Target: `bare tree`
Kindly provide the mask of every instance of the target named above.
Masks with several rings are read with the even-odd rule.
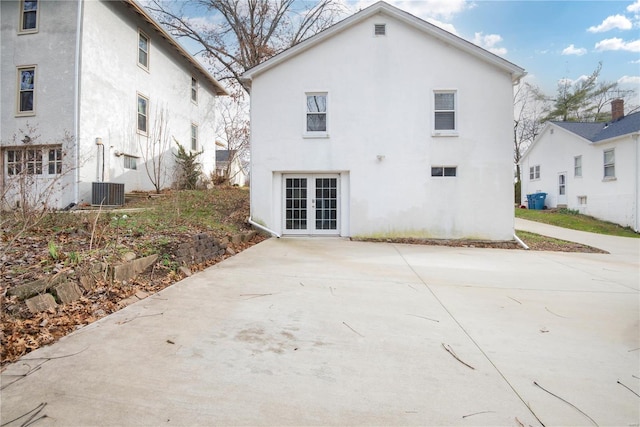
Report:
[[[541,131],[543,126],[542,119],[548,112],[549,104],[546,97],[538,87],[525,82],[522,82],[517,88],[514,94],[514,162],[516,166],[516,181],[520,182],[520,167],[519,163],[524,153]]]
[[[209,60],[213,68],[213,74],[220,80],[229,80],[240,85],[240,77],[242,73],[280,52],[321,31],[333,24],[343,10],[342,3],[338,0],[320,0],[312,2],[302,2],[294,0],[195,0],[190,2],[161,0],[153,0],[146,6],[166,28],[176,37],[189,39],[199,47],[200,53]],[[191,19],[184,9],[188,6],[192,16],[194,8],[210,19],[205,23],[201,20]]]
[[[225,146],[228,152],[228,159],[222,164],[223,168],[222,176],[217,176],[226,184],[231,184],[239,173],[243,173],[242,164],[248,160],[250,144],[250,131],[248,110],[248,106],[244,99],[244,95],[236,93],[229,97],[219,101],[219,119],[216,133]],[[240,168],[233,168],[234,163],[240,163]],[[216,169],[220,170],[217,164]]]
[[[164,188],[167,177],[168,166],[166,162],[166,155],[171,153],[171,138],[169,124],[169,115],[164,107],[160,107],[155,110],[153,125],[147,137],[138,136],[138,141],[141,155],[147,175],[158,194]]]

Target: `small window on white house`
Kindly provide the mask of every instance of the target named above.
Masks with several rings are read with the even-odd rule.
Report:
[[[148,128],[148,99],[142,95],[138,94],[137,99],[137,129],[139,133],[147,134]]]
[[[137,158],[133,156],[128,155],[124,155],[123,157],[124,161],[124,168],[127,169],[133,170],[137,170]]]
[[[449,133],[456,130],[456,91],[436,91],[434,94],[434,128],[436,132],[443,131],[449,131]]]
[[[141,31],[139,31],[138,52],[138,64],[144,68],[148,70],[149,60],[149,50],[150,40],[148,36]]]
[[[457,167],[441,166],[432,166],[431,169],[431,176],[434,177],[453,177],[457,176]]]
[[[198,99],[198,81],[195,77],[191,77],[191,100],[195,103],[197,103]]]
[[[18,90],[17,111],[18,115],[33,115],[35,112],[35,87],[36,69],[34,65],[30,67],[24,67],[18,68]]]
[[[615,179],[615,153],[614,149],[604,150],[604,179]]]
[[[198,126],[195,124],[191,124],[191,150],[196,151],[198,148]]]
[[[377,36],[385,36],[386,34],[386,24],[374,24],[374,35]]]
[[[319,93],[309,94],[306,94],[306,131],[310,133],[327,133],[327,93]]]
[[[532,180],[540,179],[540,165],[535,165],[537,166],[531,166],[530,168],[529,179]]]
[[[577,156],[575,157],[574,158],[574,177],[582,177],[582,156]]]
[[[37,32],[38,22],[38,0],[22,0],[20,3],[20,33],[28,33]]]
[[[44,146],[46,147],[28,148],[15,148],[6,150],[6,172],[8,176],[13,176],[22,174],[33,175],[56,175],[62,173],[62,146]]]
[[[583,205],[587,205],[587,196],[585,195],[581,196],[578,196],[577,199],[578,205],[585,206]]]
[[[60,147],[48,149],[48,171],[49,175],[54,175],[62,173],[62,148]]]

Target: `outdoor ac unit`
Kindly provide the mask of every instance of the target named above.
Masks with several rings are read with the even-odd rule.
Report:
[[[92,200],[91,204],[95,206],[122,206],[125,202],[125,196],[124,183],[96,182],[92,182]]]

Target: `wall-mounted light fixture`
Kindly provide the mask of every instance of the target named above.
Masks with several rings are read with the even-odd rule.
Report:
[[[380,162],[384,160],[385,159],[385,155],[383,155],[379,154],[378,156],[377,154],[377,160]]]

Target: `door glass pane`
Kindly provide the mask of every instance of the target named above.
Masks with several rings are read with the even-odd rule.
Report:
[[[318,178],[314,181],[316,186],[315,193],[315,226],[316,230],[337,230],[337,178]]]
[[[307,180],[303,178],[287,178],[285,186],[286,199],[285,200],[285,228],[288,230],[307,230],[307,193],[306,188],[307,184]]]

